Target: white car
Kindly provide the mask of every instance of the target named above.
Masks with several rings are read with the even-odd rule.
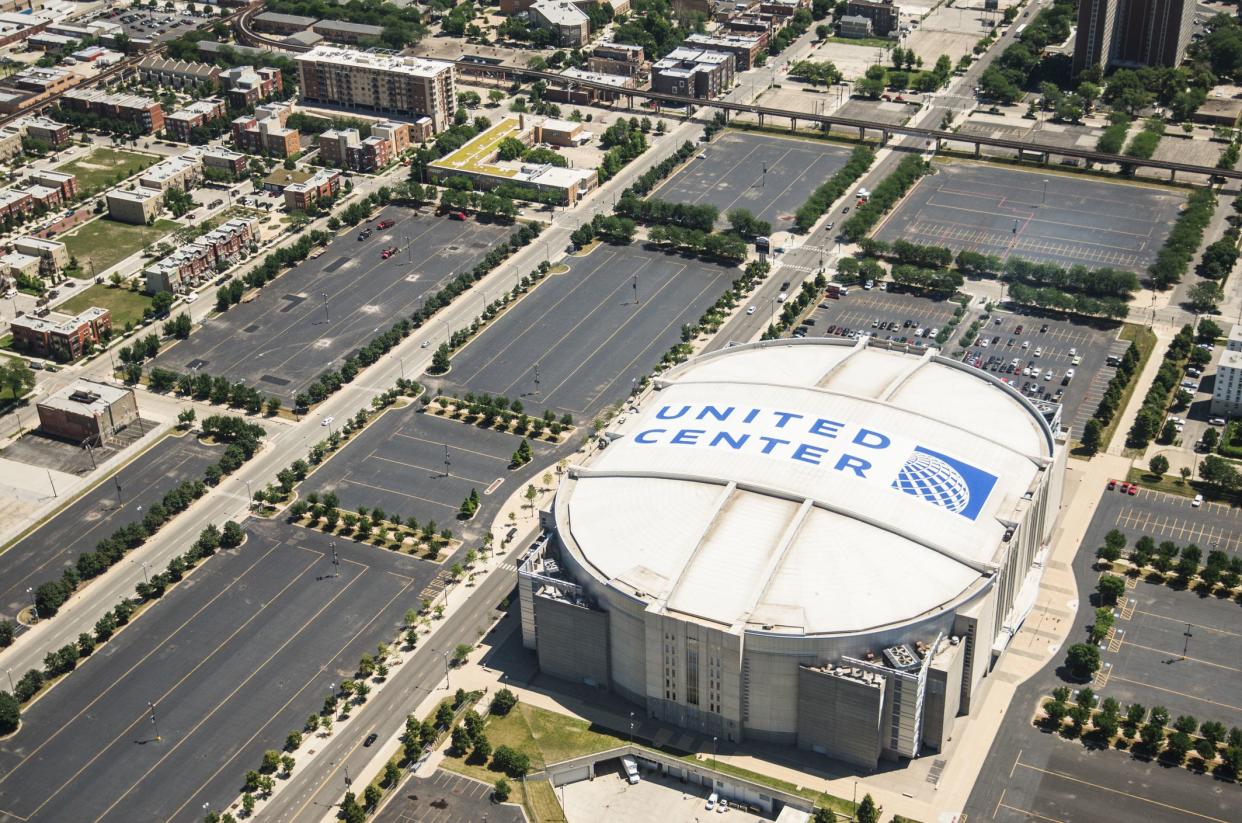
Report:
[[[189,303],[193,303],[198,299],[198,295],[195,293],[191,293],[184,296],[184,302]]]
[[[1024,349],[1028,349],[1030,346],[1030,342],[1028,341],[1023,341],[1021,347]]]
[[[1078,355],[1076,348],[1077,347],[1072,347],[1069,351],[1069,355],[1072,357],[1077,357]]]
[[[429,344],[429,340],[424,340],[421,345],[420,348],[424,348],[422,349],[428,348]]]
[[[1202,494],[1197,494],[1192,501],[1192,507],[1200,507],[1204,501]]]
[[[1037,347],[1034,351],[1034,356],[1037,357],[1042,356],[1042,347]]]
[[[714,809],[719,798],[718,794],[713,791],[709,796],[706,801],[705,808],[710,811]]]
[[[1074,356],[1072,360],[1072,365],[1076,366],[1080,365],[1082,359],[1080,355],[1078,356]]]
[[[321,422],[321,426],[325,427],[329,426],[333,422],[334,418],[333,416],[326,416]]]
[[[749,316],[755,314],[756,310],[756,307],[752,305],[746,310],[746,314]]]
[[[717,813],[725,813],[729,811],[729,805],[727,799],[721,798],[718,804],[716,809]]]

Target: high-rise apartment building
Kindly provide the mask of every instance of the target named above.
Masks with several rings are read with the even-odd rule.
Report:
[[[1073,58],[1073,72],[1078,73],[1094,65],[1103,67],[1176,66],[1181,62],[1191,38],[1195,7],[1193,0],[1080,0],[1078,22]]]
[[[425,116],[431,120],[432,131],[437,133],[450,126],[455,106],[455,76],[453,63],[374,51],[364,51],[327,46],[319,46],[298,57],[302,99],[308,102],[414,118]]]

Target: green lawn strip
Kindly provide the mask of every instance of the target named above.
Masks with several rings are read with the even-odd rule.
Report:
[[[100,218],[84,225],[71,234],[60,238],[66,245],[71,255],[77,259],[83,271],[89,272],[93,269],[95,275],[103,274],[105,270],[120,262],[130,255],[140,251],[147,245],[160,241],[170,232],[180,227],[175,221],[163,219],[157,220],[154,226],[142,226],[123,223],[105,218]]]
[[[1135,343],[1138,348],[1140,356],[1133,378],[1126,387],[1113,417],[1101,432],[1100,451],[1106,451],[1129,404],[1144,368],[1155,346],[1156,336],[1152,330],[1144,326],[1126,323],[1119,334],[1120,339]]]
[[[1242,492],[1225,490],[1221,490],[1204,481],[1193,479],[1183,484],[1179,476],[1169,475],[1158,476],[1143,468],[1135,467],[1127,471],[1126,481],[1153,490],[1181,496],[1193,498],[1196,494],[1202,494],[1205,500],[1224,503],[1234,506],[1242,506]],[[1237,469],[1242,471],[1242,465],[1235,461],[1228,461]]]
[[[566,817],[550,782],[546,780],[528,780],[524,785],[526,800],[524,806],[529,816],[538,823],[567,823]]]
[[[118,181],[117,175],[124,179],[158,162],[158,158],[152,156],[119,149],[103,147],[95,149],[87,156],[56,167],[55,171],[73,174],[77,177],[79,191],[83,197],[92,195]]]
[[[103,284],[96,284],[78,293],[58,306],[59,311],[70,314],[76,314],[92,307],[106,308],[111,312],[112,322],[119,330],[131,322],[136,324],[143,319],[144,310],[152,304],[152,297],[126,289]]]

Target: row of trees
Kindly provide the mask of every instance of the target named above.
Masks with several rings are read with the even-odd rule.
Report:
[[[1146,119],[1143,127],[1130,141],[1124,152],[1128,156],[1146,159],[1152,157],[1164,132],[1164,120],[1159,116]]]
[[[1210,188],[1199,188],[1191,193],[1184,208],[1158,253],[1156,262],[1149,269],[1154,288],[1165,289],[1179,282],[1202,241],[1203,235],[1216,207],[1216,193]]]
[[[947,269],[924,268],[909,264],[898,264],[891,267],[890,275],[893,282],[906,289],[928,293],[934,296],[945,297],[953,295],[964,284],[964,277],[958,272]]]
[[[259,414],[265,407],[269,416],[278,413],[283,404],[280,398],[273,396],[264,398],[257,389],[240,381],[234,381],[222,376],[213,376],[200,371],[182,374],[166,368],[155,366],[148,371],[148,385],[151,390],[160,393],[175,391],[181,396],[242,409],[251,414]],[[137,376],[126,373],[126,382],[137,383]]]
[[[649,168],[637,177],[635,181],[621,193],[622,198],[629,196],[641,197],[646,195],[665,179],[681,164],[693,156],[696,150],[695,146],[689,141],[684,141],[673,154]]]
[[[744,239],[736,234],[728,233],[722,234],[665,225],[655,225],[649,229],[648,234],[650,241],[658,246],[723,261],[736,263],[745,260],[748,248]]]
[[[1046,47],[1066,40],[1075,21],[1076,5],[1072,0],[1061,0],[1040,11],[1022,32],[980,76],[980,85],[985,96],[1009,103],[1021,98],[1023,88],[1042,79],[1041,56]]]
[[[1116,372],[1110,380],[1091,418],[1085,424],[1080,445],[1083,452],[1088,456],[1093,456],[1104,445],[1101,441],[1105,427],[1109,425],[1118,411],[1128,386],[1135,377],[1141,358],[1140,350],[1133,341],[1121,359]]]
[[[795,222],[799,231],[808,232],[815,223],[871,166],[875,158],[875,154],[869,147],[859,146],[854,149],[846,163],[825,182],[817,187],[795,214]]]
[[[639,120],[632,116],[629,120],[619,119],[606,129],[601,138],[601,146],[607,149],[597,170],[598,183],[602,185],[612,178],[622,168],[645,151],[648,144]]]
[[[820,293],[827,285],[827,280],[821,272],[812,279],[804,281],[800,289],[796,295],[786,301],[778,321],[769,325],[761,337],[762,341],[779,338],[782,333],[789,329],[811,303],[817,300]]]
[[[916,154],[910,154],[903,158],[896,168],[882,181],[878,184],[867,202],[856,209],[854,214],[842,225],[842,235],[850,242],[857,242],[867,235],[883,215],[896,204],[921,177],[932,172],[931,165]]]
[[[278,248],[267,255],[261,263],[253,267],[243,278],[230,280],[227,284],[216,290],[216,307],[218,311],[226,311],[230,306],[240,302],[246,287],[260,288],[275,279],[283,269],[292,267],[305,260],[316,246],[325,246],[333,238],[329,233],[316,229],[305,234],[288,246]]]
[[[712,230],[719,216],[719,209],[711,205],[673,203],[655,198],[643,199],[625,192],[617,203],[615,213],[644,224],[671,226],[708,232]]]
[[[1169,345],[1162,363],[1127,436],[1127,446],[1131,448],[1145,448],[1159,431],[1172,394],[1178,387],[1183,377],[1185,363],[1194,344],[1195,335],[1192,326],[1186,324],[1175,336]]]

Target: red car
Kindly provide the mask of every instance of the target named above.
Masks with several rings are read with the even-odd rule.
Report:
[[[1110,479],[1107,484],[1107,490],[1114,490],[1116,487],[1117,481],[1114,479]]]
[[[385,229],[390,228],[395,225],[395,221],[390,219],[386,219],[381,221],[376,224],[377,228],[381,229]]]
[[[1129,486],[1128,493],[1131,497],[1132,496],[1136,495],[1138,486],[1132,484]]]
[[[459,211],[454,211],[449,213],[450,219],[461,221],[467,221],[467,216],[465,212]]]

